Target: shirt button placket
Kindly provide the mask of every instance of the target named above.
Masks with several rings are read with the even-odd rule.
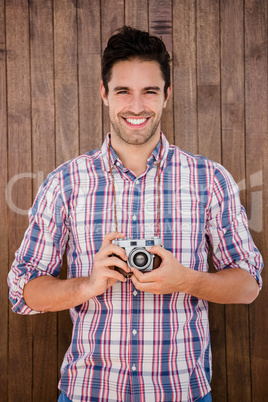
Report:
[[[134,388],[138,387],[138,378],[137,374],[138,368],[138,352],[139,348],[138,343],[139,339],[138,338],[138,334],[139,312],[139,302],[140,304],[139,296],[139,292],[134,288],[132,293],[133,295],[132,299],[133,315],[132,323],[131,336],[131,367],[130,365],[132,376],[132,380]],[[133,401],[137,400],[134,396]]]
[[[132,228],[133,238],[138,238],[140,234],[139,233],[139,224],[138,220],[140,204],[140,179],[136,179],[134,183],[134,194],[133,205],[135,205],[135,209],[133,209],[132,214]]]

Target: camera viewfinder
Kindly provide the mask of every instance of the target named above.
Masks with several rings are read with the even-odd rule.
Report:
[[[146,246],[154,246],[154,240],[146,240]]]

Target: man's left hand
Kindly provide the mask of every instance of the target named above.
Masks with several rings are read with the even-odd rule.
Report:
[[[178,260],[174,256],[172,253],[160,246],[154,246],[146,250],[150,252],[159,256],[162,260],[160,266],[156,269],[150,272],[142,273],[137,268],[132,268],[133,274],[131,278],[134,285],[139,290],[156,294],[168,294],[176,292],[183,291],[185,281],[186,277],[189,273],[189,269],[180,264]]]

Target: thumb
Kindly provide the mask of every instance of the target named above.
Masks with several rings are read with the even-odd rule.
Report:
[[[162,259],[167,256],[167,253],[169,253],[165,248],[159,245],[155,245],[157,246],[146,247],[146,250],[151,253],[154,254],[155,254],[161,257],[161,259]]]

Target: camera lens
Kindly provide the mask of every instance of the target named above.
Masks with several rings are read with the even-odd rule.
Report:
[[[129,259],[129,265],[134,267],[142,271],[146,271],[151,265],[152,261],[152,256],[145,249],[141,247],[142,248],[135,248],[130,252],[128,257]]]
[[[147,265],[148,259],[147,255],[145,253],[141,252],[138,253],[134,255],[136,256],[133,257],[133,261],[135,265],[139,267],[143,267]]]

